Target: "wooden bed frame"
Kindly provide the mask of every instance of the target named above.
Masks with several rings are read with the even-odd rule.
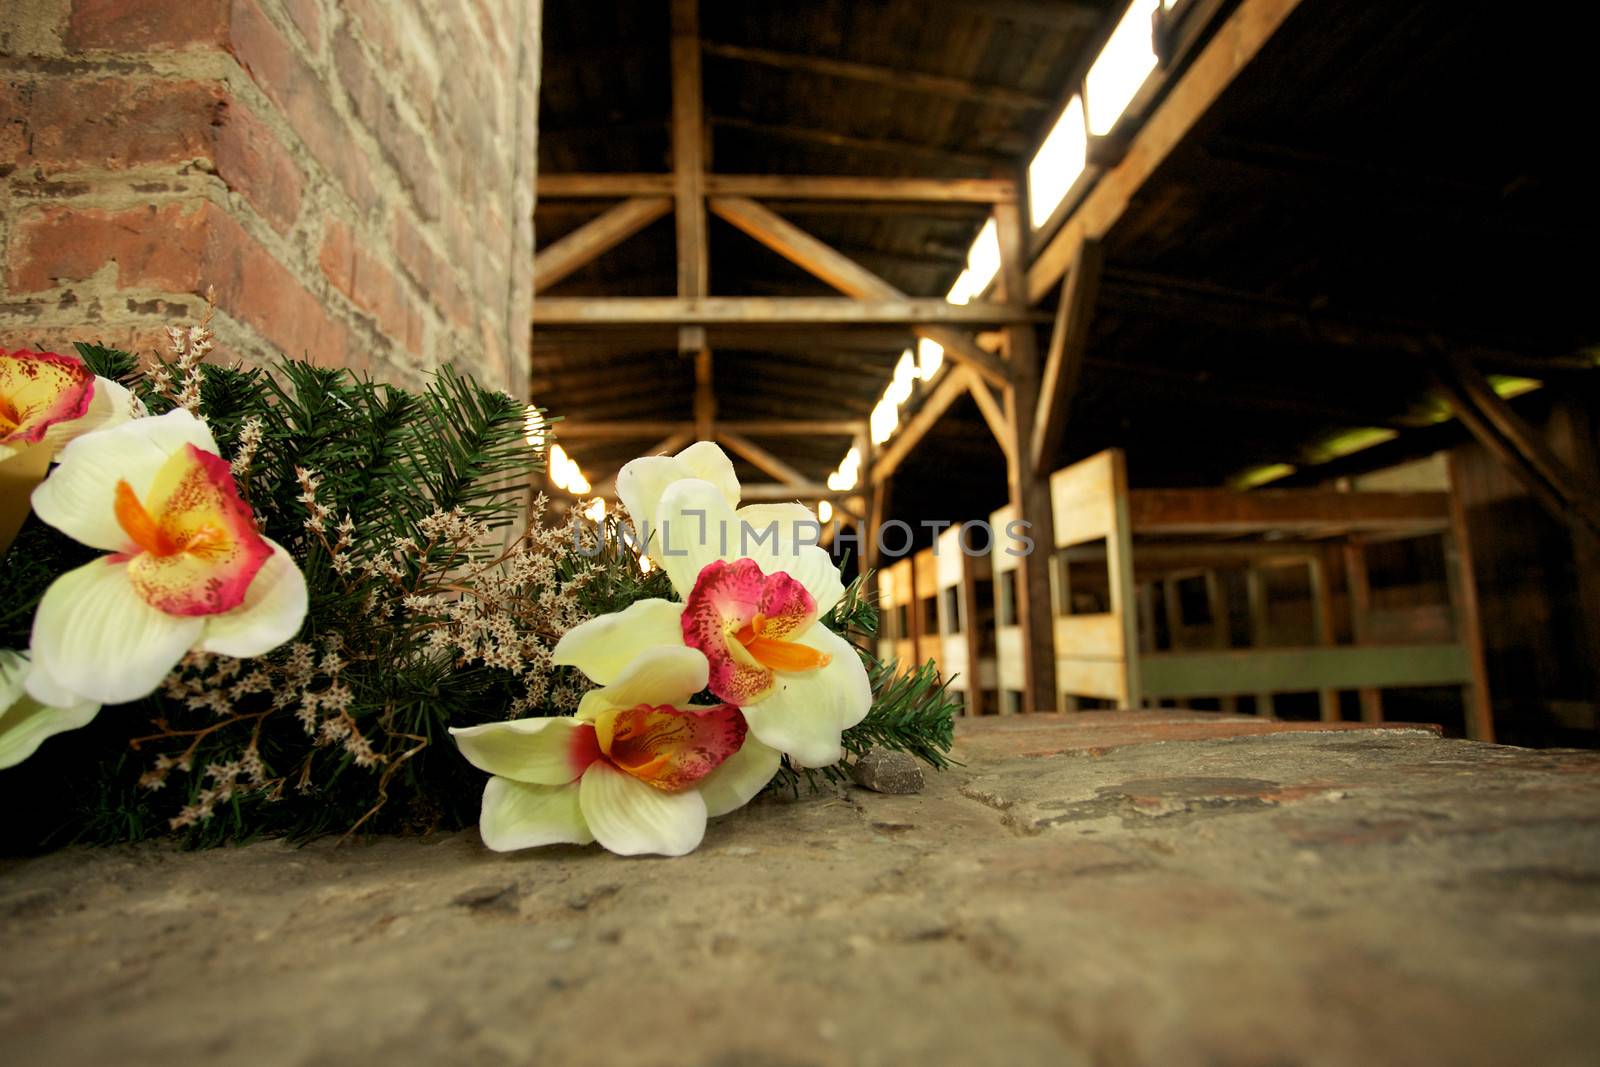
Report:
[[[909,556],[877,572],[879,622],[878,656],[884,660],[896,660],[903,668],[918,663],[918,634],[915,611],[916,605],[913,577],[913,562]]]
[[[1123,453],[1110,449],[1057,472],[1050,479],[1056,549],[1067,566],[1053,568],[1057,687],[1062,709],[1072,709],[1083,696],[1134,708],[1159,701],[1254,695],[1267,711],[1273,693],[1318,691],[1324,719],[1339,718],[1338,692],[1359,692],[1363,720],[1382,721],[1381,689],[1414,686],[1461,686],[1468,737],[1494,739],[1468,545],[1459,509],[1449,492],[1129,490]],[[1315,643],[1296,647],[1185,647],[1156,652],[1153,646],[1153,591],[1140,592],[1139,579],[1186,571],[1203,575],[1224,565],[1245,566],[1258,575],[1267,567],[1308,566],[1317,631]],[[1379,643],[1365,567],[1364,545],[1372,541],[1435,534],[1444,537],[1454,632],[1437,641]],[[1074,615],[1070,549],[1101,542],[1109,590],[1107,609]],[[1334,598],[1327,587],[1330,554],[1342,554],[1354,641],[1335,644]],[[1251,579],[1252,623],[1264,633],[1267,610],[1259,577]]]

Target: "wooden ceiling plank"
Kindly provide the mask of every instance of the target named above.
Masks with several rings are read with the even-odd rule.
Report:
[[[672,200],[665,197],[642,197],[626,200],[538,252],[534,259],[534,290],[536,294],[547,289],[668,213],[672,208]]]
[[[901,157],[912,155],[967,167],[987,169],[1010,162],[1010,155],[995,151],[978,151],[955,149],[908,141],[843,134],[831,129],[804,127],[731,116],[711,116],[711,122],[716,126],[781,139],[822,144],[850,151],[863,151],[889,154]]]
[[[1050,99],[1008,87],[979,84],[967,79],[812,55],[726,43],[702,41],[702,49],[706,54],[737,61],[762,65],[786,71],[797,71],[891,87],[898,90],[929,94],[1023,110],[1044,110],[1054,103]]]
[[[672,196],[675,192],[675,180],[673,174],[631,173],[560,173],[556,174],[541,174],[536,181],[537,200],[542,201],[549,199],[603,199],[646,196]]]

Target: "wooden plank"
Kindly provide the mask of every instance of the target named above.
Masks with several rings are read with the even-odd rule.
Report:
[[[1002,338],[1010,372],[1006,388],[1007,475],[1009,500],[1021,518],[1029,523],[1038,544],[1048,545],[1054,542],[1049,482],[1032,462],[1029,447],[1037,404],[1039,380],[1039,356],[1034,328],[1030,324],[1005,328]],[[1023,633],[1025,710],[1031,713],[1058,710],[1055,670],[1056,646],[1054,639],[1049,553],[1037,551],[1021,560],[1017,582],[1019,621]],[[994,215],[1000,263],[996,279],[999,296],[1010,306],[1020,310],[1027,309],[1025,276],[1026,225],[1016,200],[995,204]]]
[[[1055,546],[1064,548],[1110,536],[1116,527],[1117,450],[1107,450],[1053,473],[1049,478]]]
[[[716,403],[712,381],[712,352],[702,345],[694,353],[694,396],[693,400],[694,432],[698,440],[713,440]],[[686,343],[681,334],[679,343]],[[703,331],[699,335],[703,340]]]
[[[1008,87],[978,84],[966,79],[925,73],[898,67],[888,67],[821,56],[709,41],[702,43],[702,50],[709,55],[791,71],[797,71],[891,87],[896,89],[983,103],[1023,110],[1044,110],[1054,103],[1050,99]]]
[[[993,436],[1009,463],[1011,459],[1012,440],[1008,431],[1006,416],[989,386],[980,375],[964,366],[961,371],[968,389]]]
[[[823,242],[753,200],[739,197],[713,197],[709,206],[714,213],[754,239],[840,291],[861,300],[888,300],[907,299],[906,294]],[[1008,375],[1004,365],[970,338],[956,331],[936,328],[914,331],[941,345],[952,358],[976,370],[997,384],[1004,385]]]
[[[641,197],[624,201],[535,254],[533,271],[535,293],[542,292],[672,210],[673,201],[665,197]]]
[[[1250,568],[1245,573],[1252,648],[1267,648],[1270,637],[1269,607],[1263,571],[1258,568]],[[1273,717],[1275,713],[1274,696],[1268,689],[1254,693],[1256,714],[1265,717]]]
[[[794,485],[805,485],[810,480],[793,467],[753,441],[739,433],[729,431],[724,427],[718,427],[715,432],[715,438],[765,473],[781,482]]]
[[[936,383],[911,418],[881,449],[881,454],[870,469],[872,482],[881,485],[890,477],[914,446],[938,420],[955,400],[965,392],[965,383],[961,376],[946,370],[937,376]]]
[[[1365,547],[1360,540],[1352,538],[1342,544],[1347,589],[1350,603],[1353,639],[1357,646],[1367,645],[1372,639],[1371,624],[1372,607],[1370,585],[1365,555]],[[1367,683],[1357,687],[1362,722],[1375,723],[1383,721],[1382,693],[1379,687]]]
[[[1113,701],[1122,706],[1129,706],[1126,684],[1126,664],[1119,660],[1082,658],[1073,656],[1059,656],[1054,660],[1053,669],[1057,684],[1057,695],[1093,697]]]
[[[711,196],[747,197],[761,199],[830,200],[881,203],[942,204],[949,203],[987,204],[1016,197],[1015,183],[1005,179],[955,178],[888,178],[844,176],[774,175],[724,175],[708,174],[705,178],[706,193]]]
[[[1435,369],[1437,379],[1457,417],[1480,442],[1503,463],[1556,518],[1577,529],[1584,529],[1589,537],[1600,536],[1600,486],[1593,485],[1558,457],[1539,431],[1527,423],[1465,358],[1441,360]]]
[[[1449,523],[1449,494],[1440,492],[1368,492],[1348,493],[1318,490],[1238,491],[1205,489],[1191,490],[1151,489],[1132,491],[1129,502],[1133,528],[1140,533],[1197,533],[1260,532],[1269,530],[1322,532],[1330,528],[1384,530],[1432,531],[1443,529]]]
[[[1307,562],[1313,611],[1315,638],[1318,644],[1324,646],[1334,646],[1336,642],[1332,594],[1329,586],[1327,560],[1324,554],[1310,558]],[[1338,693],[1334,688],[1319,689],[1319,714],[1322,721],[1334,722],[1342,719]]]
[[[1169,698],[1214,696],[1243,690],[1285,692],[1340,688],[1424,686],[1461,684],[1471,676],[1467,653],[1462,644],[1321,647],[1169,652],[1144,657],[1142,667],[1146,696]]]
[[[1101,239],[1112,228],[1147,181],[1175,149],[1196,129],[1213,105],[1299,5],[1299,0],[1242,0],[1140,128],[1120,162],[1102,175],[1056,234],[1034,260],[1028,272],[1029,302],[1039,302],[1067,273],[1084,238]]]
[[[668,174],[632,173],[565,173],[539,175],[536,185],[538,200],[557,199],[604,199],[624,197],[671,196],[675,193],[674,175]]]
[[[743,325],[801,326],[818,325],[898,325],[911,327],[946,324],[975,326],[1032,321],[1037,317],[1026,309],[988,303],[952,304],[937,297],[871,300],[824,297],[708,297],[693,299],[666,297],[628,297],[596,298],[552,297],[535,302],[532,319],[535,326],[626,327],[644,325],[692,326]],[[995,372],[991,363],[985,377]]]
[[[1103,256],[1100,241],[1084,237],[1073,258],[1073,265],[1064,282],[1041,379],[1037,414],[1034,420],[1030,446],[1033,465],[1041,468],[1058,453],[1085,359],[1090,326],[1097,300]]]
[[[1122,660],[1126,658],[1125,632],[1120,619],[1114,613],[1107,613],[1075,615],[1056,615],[1053,626],[1056,648],[1070,651],[1073,658],[1102,658]]]
[[[671,0],[671,77],[673,189],[676,232],[677,295],[681,298],[701,298],[708,294],[707,227],[703,183],[705,168],[705,125],[701,78],[701,58],[698,24],[698,0]],[[678,346],[681,354],[696,353],[697,394],[700,387],[701,365],[698,355],[707,346],[704,330],[696,323],[679,330]],[[709,354],[705,361],[705,388],[709,389]]]
[[[692,423],[678,421],[656,420],[583,421],[575,422],[562,420],[551,424],[551,431],[556,438],[564,440],[595,439],[644,439],[658,437],[692,429]]]
[[[1467,736],[1474,740],[1491,742],[1495,740],[1492,705],[1483,645],[1480,609],[1476,586],[1476,574],[1463,501],[1455,490],[1457,457],[1453,450],[1449,456],[1451,484],[1451,529],[1447,544],[1447,559],[1457,620],[1457,637],[1467,650],[1471,677],[1463,692]]]

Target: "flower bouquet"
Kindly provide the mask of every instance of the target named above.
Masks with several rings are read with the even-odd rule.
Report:
[[[7,845],[14,849],[173,835],[194,846],[255,837],[446,830],[476,823],[494,850],[596,842],[616,853],[680,855],[698,846],[709,820],[761,794],[842,777],[849,761],[875,745],[909,752],[935,767],[945,766],[955,705],[931,664],[903,672],[863,652],[877,613],[816,541],[816,517],[800,504],[741,506],[732,462],[710,442],[628,463],[615,480],[624,511],[593,523],[531,491],[553,424],[540,412],[446,369],[415,393],[292,360],[269,371],[208,364],[205,325],[172,332],[172,352],[143,369],[125,352],[79,344],[76,355],[0,350],[0,690],[0,792],[8,806]]]

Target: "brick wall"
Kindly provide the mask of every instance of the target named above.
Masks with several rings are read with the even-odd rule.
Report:
[[[3,0],[0,11],[0,346],[96,339],[146,352],[160,346],[166,323],[193,320],[214,288],[219,349],[256,363],[284,353],[357,369],[405,385],[445,361],[521,396],[527,365],[540,0]]]

